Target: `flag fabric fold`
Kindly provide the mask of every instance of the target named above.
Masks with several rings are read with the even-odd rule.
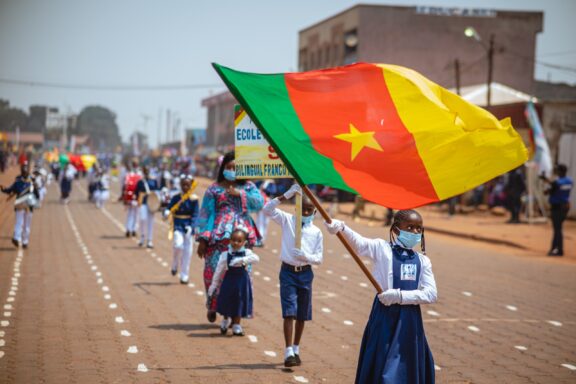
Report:
[[[306,184],[322,184],[360,194],[366,199],[387,207],[398,209],[411,208],[438,201],[460,194],[520,165],[527,160],[527,152],[520,138],[507,119],[499,121],[487,111],[469,103],[410,69],[393,65],[360,63],[347,66],[301,73],[261,74],[240,72],[214,63],[214,67],[229,89],[253,120],[299,182]]]

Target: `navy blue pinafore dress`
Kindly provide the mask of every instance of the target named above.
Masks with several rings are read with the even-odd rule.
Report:
[[[435,382],[434,361],[425,336],[421,312],[419,305],[399,305],[383,306],[376,295],[369,320],[365,329],[360,351],[355,383],[360,384],[376,383],[381,384],[430,384]],[[419,256],[415,251],[404,249],[396,245],[392,247],[393,253],[393,288],[404,290],[418,290],[421,268],[421,264]]]
[[[249,274],[246,268],[242,266],[238,267],[229,266],[233,258],[245,256],[245,251],[240,251],[236,252],[228,252],[227,259],[228,269],[221,284],[217,300],[217,312],[226,317],[239,317],[246,318],[252,316],[253,308],[253,301],[252,288]]]

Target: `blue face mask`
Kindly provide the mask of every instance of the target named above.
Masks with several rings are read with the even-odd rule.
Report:
[[[309,216],[302,216],[302,221],[303,225],[309,224],[313,222],[315,215],[313,214]]]
[[[406,231],[400,230],[399,229],[398,241],[406,248],[411,249],[419,243],[421,242],[422,235],[419,233],[414,233]]]
[[[223,175],[226,180],[231,181],[235,181],[236,177],[235,172],[234,170],[229,170],[225,169],[224,171],[223,169]]]

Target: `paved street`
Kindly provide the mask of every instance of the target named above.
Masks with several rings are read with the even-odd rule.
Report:
[[[325,233],[325,262],[315,270],[313,321],[307,325],[301,347],[302,366],[292,370],[283,370],[283,340],[278,285],[280,230],[272,222],[266,248],[256,249],[262,261],[254,267],[255,318],[244,322],[247,337],[221,337],[217,325],[206,323],[201,261],[194,255],[190,285],[184,286],[170,274],[171,246],[166,236],[167,228],[157,216],[154,250],[139,249],[135,240],[124,238],[124,212],[121,204],[110,202],[101,212],[85,200],[84,181],[75,184],[72,202],[67,206],[59,204],[57,186],[51,184],[45,205],[34,214],[30,248],[17,251],[10,243],[13,220],[12,204],[0,200],[0,299],[3,307],[0,318],[0,383],[287,383],[353,383],[360,341],[375,292],[337,239]],[[576,383],[576,264],[570,260],[536,257],[511,248],[428,233],[426,239],[438,286],[439,303],[423,308],[427,336],[437,365],[437,383]],[[346,216],[351,226],[366,236],[387,237],[387,228],[354,223]]]

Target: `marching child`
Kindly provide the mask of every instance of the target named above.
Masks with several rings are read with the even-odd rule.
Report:
[[[375,297],[370,316],[363,335],[355,381],[357,384],[376,383],[434,383],[435,377],[433,357],[426,340],[420,308],[420,304],[429,304],[437,301],[437,292],[430,259],[424,255],[425,247],[423,219],[416,210],[402,210],[395,213],[390,231],[390,241],[379,239],[367,239],[352,230],[341,221],[337,220],[325,224],[329,233],[334,234],[341,232],[359,256],[371,258],[374,265],[373,270],[374,277],[384,291]],[[411,250],[420,242],[422,253]]]
[[[193,180],[192,176],[181,176],[181,182],[182,192],[172,197],[170,202],[164,212],[163,217],[167,219],[172,211],[173,237],[173,259],[171,272],[174,277],[180,269],[180,284],[188,284],[189,278],[189,271],[191,256],[193,252],[194,229],[199,210],[198,196],[190,192]]]
[[[141,248],[144,244],[148,248],[153,248],[154,210],[150,209],[148,201],[152,193],[159,191],[159,185],[156,179],[150,177],[150,169],[146,166],[142,167],[143,178],[138,181],[136,188],[136,199],[138,200],[139,208],[140,230],[140,240],[138,244]]]
[[[9,198],[15,195],[15,201],[14,205],[15,213],[15,222],[12,240],[13,246],[19,247],[21,244],[23,248],[28,248],[33,211],[39,197],[38,190],[35,188],[34,183],[29,174],[29,170],[28,163],[26,162],[21,165],[21,174],[17,176],[14,182],[10,187],[6,188],[0,185],[0,190],[9,195]]]
[[[232,321],[233,336],[245,336],[240,322],[241,318],[251,318],[253,311],[253,304],[252,283],[247,269],[251,264],[259,262],[259,257],[249,249],[245,248],[248,236],[248,228],[238,226],[231,235],[229,249],[220,255],[213,279],[208,291],[208,295],[212,296],[220,286],[217,298],[217,312],[224,316],[220,328],[221,334],[226,335],[229,324],[229,317]]]
[[[295,216],[278,209],[278,205],[283,201],[290,199],[297,193],[302,194],[299,184],[295,184],[283,195],[276,198],[267,203],[263,209],[264,213],[281,226],[282,232],[281,252],[280,256],[282,263],[280,273],[280,293],[284,326],[285,349],[284,362],[285,367],[292,367],[301,365],[300,352],[299,348],[304,328],[305,322],[312,319],[312,284],[314,276],[311,265],[318,265],[322,263],[323,257],[323,238],[321,230],[313,224],[316,208],[307,198],[303,197],[302,206],[302,216],[301,249],[295,247]]]

